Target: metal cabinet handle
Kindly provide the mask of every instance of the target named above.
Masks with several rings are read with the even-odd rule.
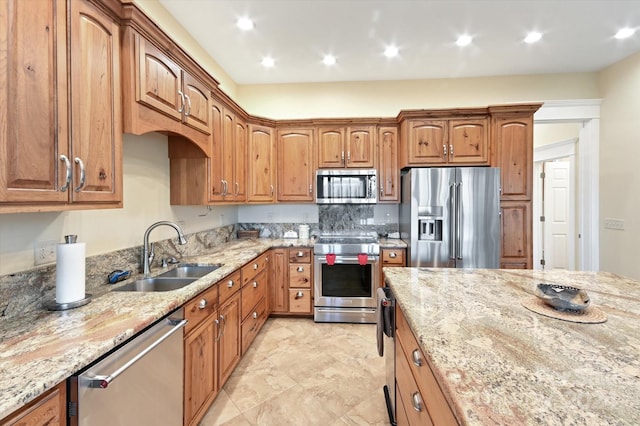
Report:
[[[178,110],[179,113],[182,113],[185,109],[185,97],[183,92],[182,91],[178,91],[178,93],[181,99],[181,104],[179,109]]]
[[[397,257],[397,253],[393,252],[391,252],[390,254],[389,252],[389,257],[391,258],[395,258]]]
[[[309,185],[309,193],[311,194],[313,191],[313,185]]]
[[[207,304],[208,304],[207,300],[203,298],[203,299],[200,300],[198,304],[198,308],[202,310],[202,309],[206,308]]]
[[[253,316],[254,319],[257,319],[258,317],[258,313],[254,311],[252,316]]]
[[[414,349],[412,353],[412,360],[414,365],[418,367],[420,367],[423,365],[423,361],[422,361],[420,352],[418,349]]]
[[[258,286],[258,284],[255,280],[253,283],[253,288],[257,288]]]
[[[80,169],[80,180],[79,185],[75,188],[75,192],[80,192],[80,190],[84,187],[86,178],[86,173],[84,164],[80,158],[79,157],[75,157],[74,159],[75,163],[79,165]]]
[[[66,171],[65,183],[60,189],[61,192],[64,192],[69,188],[72,176],[72,170],[69,158],[63,154],[61,155],[60,156],[60,160],[64,162],[65,163]]]
[[[218,326],[219,330],[215,340],[216,342],[219,341],[224,334],[224,331],[226,327],[226,319],[224,315],[220,315],[219,317],[222,322],[222,327],[220,327],[220,321],[216,318],[215,322]]]
[[[297,272],[304,272],[304,268],[300,266],[297,268]]]
[[[174,327],[147,347],[111,374],[107,375],[98,375],[92,378],[89,383],[90,388],[106,389],[117,377],[159,345],[173,334],[178,331],[187,324],[187,320],[182,320],[168,319],[167,322]]]
[[[350,163],[351,162],[350,157],[350,151],[348,151],[347,156],[347,163]]]
[[[274,187],[271,183],[270,188],[270,195],[273,196],[274,194]]]
[[[228,288],[232,288],[234,284],[233,280],[229,280],[227,284]]]
[[[236,199],[239,194],[240,190],[239,183],[237,182],[235,182],[236,191],[234,197],[235,195]]]
[[[344,164],[345,157],[344,155],[344,151],[341,151],[341,163]]]
[[[443,158],[446,157],[447,153],[447,145],[445,144],[443,144]]]
[[[296,300],[304,297],[304,293],[302,291],[298,291],[295,296],[295,298]]]
[[[189,116],[191,112],[191,103],[190,98],[189,96],[185,94],[184,97],[186,98],[188,107],[188,110],[185,111],[185,117]]]
[[[296,256],[299,257],[304,257],[304,252],[300,251],[298,252],[297,252]]]
[[[380,186],[380,194],[381,196],[384,195],[384,189],[382,183]]]
[[[417,412],[421,412],[422,410],[422,399],[420,394],[417,391],[412,394],[412,403],[413,407]]]
[[[449,148],[450,155],[454,155],[454,149],[452,143],[451,145],[450,143]]]

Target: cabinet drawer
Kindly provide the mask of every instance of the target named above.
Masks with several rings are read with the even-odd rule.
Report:
[[[382,262],[383,266],[405,266],[405,249],[382,249]]]
[[[255,308],[250,314],[242,323],[242,353],[243,356],[266,320],[266,300],[264,297],[255,307]]]
[[[208,316],[214,313],[218,306],[218,285],[214,285],[197,296],[185,304],[185,318],[188,322],[185,327],[185,336],[193,329]]]
[[[298,288],[311,288],[311,264],[293,264],[289,266],[289,287]]]
[[[293,249],[289,249],[289,263],[311,263],[312,254],[310,248],[297,248]]]
[[[219,303],[222,304],[227,300],[240,289],[241,285],[241,274],[240,269],[218,283],[219,291]]]
[[[425,395],[418,386],[414,377],[403,347],[403,340],[396,334],[395,350],[397,390],[398,390],[397,398],[399,403],[396,408],[396,412],[400,412],[406,416],[409,425],[423,425],[427,426],[434,425],[425,404]]]
[[[245,286],[248,282],[253,281],[253,278],[262,271],[267,269],[268,263],[268,257],[265,253],[242,267],[241,271],[242,273],[242,285]]]
[[[396,326],[397,330],[396,337],[396,369],[399,369],[399,359],[398,348],[402,346],[405,361],[419,389],[426,407],[433,422],[439,425],[456,425],[458,424],[436,380],[434,375],[403,314],[401,309],[397,306],[396,311]],[[412,404],[412,400],[405,399],[405,403]],[[412,395],[406,395],[408,399]],[[397,344],[401,341],[401,345]]]
[[[289,312],[294,313],[311,313],[311,290],[291,289],[289,291]]]
[[[267,271],[264,270],[259,274],[249,283],[243,286],[242,291],[241,313],[241,317],[244,318],[250,314],[260,299],[265,297],[268,290],[268,276]]]
[[[27,426],[48,425],[61,425],[66,424],[66,383],[63,382],[45,393],[16,412],[5,418],[0,421],[1,426],[23,425]]]

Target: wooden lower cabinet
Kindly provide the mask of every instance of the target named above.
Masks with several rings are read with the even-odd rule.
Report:
[[[241,353],[244,355],[265,322],[269,315],[268,303],[269,295],[271,270],[270,266],[272,253],[270,250],[242,267],[241,311]]]
[[[241,323],[240,312],[240,293],[237,292],[221,305],[219,311],[219,319],[222,328],[218,343],[219,348],[218,352],[219,358],[219,388],[222,388],[240,360],[241,356],[241,331],[240,327]]]
[[[431,425],[440,426],[459,425],[435,378],[428,361],[411,330],[400,308],[396,306],[396,320],[395,351],[397,395],[396,408],[396,416],[398,420],[398,426],[405,424],[412,425]]]
[[[0,426],[11,426],[15,425],[26,426],[49,426],[66,425],[66,383],[63,382],[45,393],[24,407],[0,421]]]
[[[382,288],[384,285],[384,275],[382,272],[382,267],[404,267],[406,264],[406,249],[402,248],[382,248],[381,251],[380,274],[379,272],[380,282],[379,284]]]
[[[525,201],[501,201],[501,252],[500,267],[504,269],[529,269],[533,267],[532,252],[532,223],[531,202]]]
[[[287,295],[288,291],[287,281],[288,267],[288,249],[279,248],[272,250],[271,274],[272,274],[269,291],[270,293],[270,302],[271,312],[278,314],[288,312],[288,299]]]
[[[216,337],[218,332],[217,315],[212,315],[184,338],[184,425],[197,424],[202,417],[217,394],[217,350]]]
[[[272,312],[278,314],[311,315],[313,311],[313,288],[312,284],[313,276],[312,264],[313,254],[311,248],[291,248],[274,250],[273,275],[270,290],[272,304]]]

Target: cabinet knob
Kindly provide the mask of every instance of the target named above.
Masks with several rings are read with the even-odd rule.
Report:
[[[229,280],[227,284],[228,288],[232,288],[234,284],[233,280]]]
[[[422,399],[420,394],[417,391],[412,394],[412,403],[413,407],[417,412],[421,412],[422,410]]]
[[[393,252],[392,251],[389,255],[390,258],[395,258],[397,257],[397,253]]]
[[[253,268],[255,270],[259,269],[258,268],[258,264],[256,263],[254,263]]]
[[[208,303],[206,299],[202,298],[198,304],[198,308],[201,309],[205,309]]]
[[[297,252],[296,256],[299,257],[304,257],[304,252],[300,251],[298,252]]]
[[[419,367],[423,365],[420,352],[418,349],[414,349],[412,353],[412,359],[415,366]]]
[[[252,288],[257,288],[258,286],[258,284],[255,280],[252,285],[254,287]]]
[[[304,272],[304,268],[300,266],[297,268],[297,272]]]
[[[295,296],[295,300],[300,299],[304,297],[304,293],[302,291],[298,291]]]
[[[254,311],[252,316],[253,316],[254,319],[257,319],[258,317],[258,313]]]

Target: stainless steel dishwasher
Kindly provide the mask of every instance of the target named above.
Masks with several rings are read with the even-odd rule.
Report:
[[[69,379],[69,424],[98,426],[107,425],[158,425],[177,426],[183,424],[183,343],[184,311],[180,308],[113,351],[105,357]]]

